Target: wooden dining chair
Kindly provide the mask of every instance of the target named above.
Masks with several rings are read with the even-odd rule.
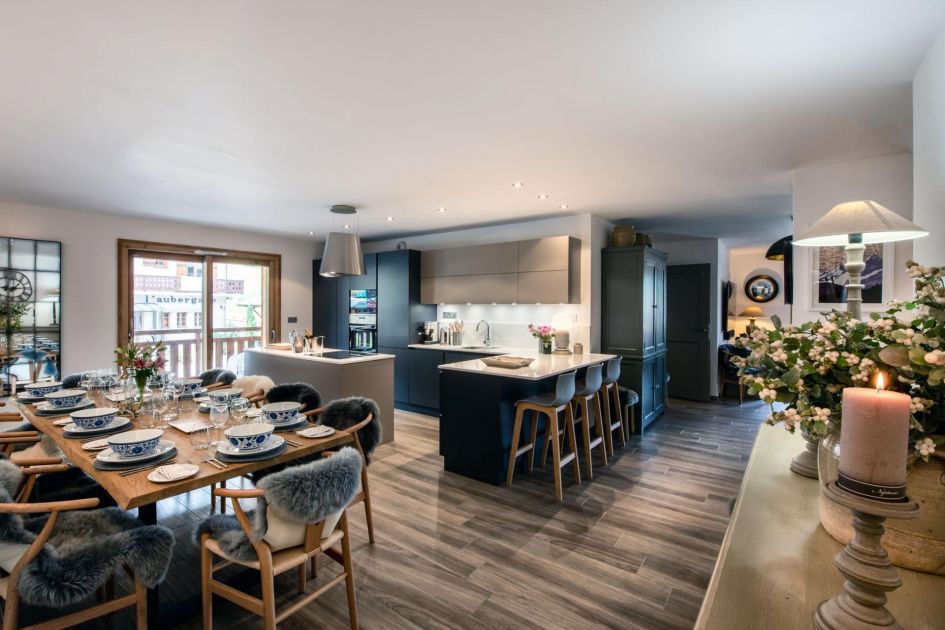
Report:
[[[39,443],[42,438],[38,431],[12,431],[0,433],[0,452],[9,457],[11,457],[18,445],[33,444]]]
[[[361,479],[361,488],[349,504],[349,508],[358,503],[363,503],[365,507],[365,514],[369,540],[372,545],[375,541],[368,471],[368,461],[357,433],[373,421],[373,414],[368,414],[365,418],[356,424],[346,429],[337,432],[351,436],[354,448],[358,451],[362,458]],[[327,457],[334,455],[337,451],[323,451],[320,456]],[[324,408],[308,411],[313,416],[317,416]]]
[[[265,630],[274,630],[277,624],[298,611],[343,581],[346,586],[351,629],[358,630],[358,620],[346,509],[342,510],[336,526],[325,536],[327,518],[315,523],[305,523],[304,528],[304,544],[272,552],[269,543],[261,538],[254,542],[253,528],[247,515],[239,503],[239,499],[257,499],[266,495],[264,489],[215,489],[214,495],[231,499],[234,514],[256,553],[257,560],[239,560],[226,555],[216,540],[207,532],[201,533],[201,575],[204,630],[212,630],[212,595],[218,595],[262,617]],[[253,597],[213,578],[214,572],[234,563],[259,571],[262,584],[262,598]],[[294,568],[298,571],[298,593],[306,596],[277,613],[275,607],[274,577]],[[313,568],[312,577],[316,574],[316,558],[323,553],[343,566],[343,572],[307,595],[307,571],[310,562]],[[341,553],[333,547],[341,542]],[[222,559],[214,563],[214,556]]]

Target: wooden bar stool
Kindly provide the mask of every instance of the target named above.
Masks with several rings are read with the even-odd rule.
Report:
[[[625,398],[624,407],[624,413],[625,431],[627,436],[637,433],[635,408],[639,401],[639,395],[633,390],[622,386],[618,386],[618,392],[621,398]]]
[[[535,455],[539,414],[545,415],[548,419],[545,435],[545,447],[541,462],[544,463],[549,444],[552,452],[555,498],[557,502],[563,499],[561,468],[571,462],[573,475],[577,484],[581,481],[577,450],[573,411],[571,404],[575,391],[575,371],[558,375],[555,391],[516,401],[516,411],[509,456],[506,484],[511,487],[516,457],[529,452],[527,467],[528,471],[533,471]],[[530,442],[521,447],[519,445],[525,413],[529,411],[534,411],[531,424]],[[572,450],[562,458],[559,438],[563,433]],[[565,412],[564,428],[559,428],[558,416],[561,411]]]
[[[603,378],[602,376],[603,364],[598,364],[587,367],[585,378],[577,381],[576,386],[576,392],[571,402],[573,406],[581,411],[581,415],[574,418],[574,424],[582,424],[583,446],[585,461],[585,473],[588,479],[593,478],[593,469],[591,459],[592,448],[599,447],[603,465],[607,466],[607,456],[604,436],[603,419],[600,402],[600,390]],[[591,409],[593,409],[596,435],[592,440],[590,428]]]
[[[606,371],[601,389],[601,395],[603,402],[605,435],[608,454],[613,457],[614,453],[613,432],[618,430],[621,447],[626,447],[628,443],[618,386],[622,357],[619,356],[609,360],[606,365]]]

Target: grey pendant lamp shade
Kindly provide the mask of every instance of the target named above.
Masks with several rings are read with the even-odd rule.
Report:
[[[352,276],[365,275],[366,273],[360,239],[356,233],[331,231],[327,238],[319,271],[320,276],[332,278],[344,276]],[[331,207],[331,212],[336,215],[353,215],[357,212],[353,206],[343,205],[336,205]]]
[[[862,234],[862,244],[889,242],[914,239],[928,235],[927,231],[872,200],[847,202],[837,205],[817,221],[794,241],[793,245],[810,246],[828,246],[845,245],[850,242],[849,234]]]

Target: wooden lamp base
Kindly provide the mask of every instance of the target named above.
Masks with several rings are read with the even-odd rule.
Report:
[[[901,628],[886,607],[886,593],[894,590],[902,584],[897,570],[893,566],[880,540],[885,530],[882,524],[886,518],[911,519],[917,518],[919,511],[917,503],[907,498],[905,502],[884,502],[859,496],[838,487],[833,480],[823,487],[824,496],[833,502],[851,509],[853,513],[854,538],[835,558],[836,565],[845,578],[844,593],[821,603],[817,609],[814,620],[817,630],[867,630],[876,628],[895,629]]]

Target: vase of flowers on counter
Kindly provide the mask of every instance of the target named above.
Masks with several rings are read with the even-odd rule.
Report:
[[[874,387],[879,373],[884,374],[888,389],[908,394],[912,398],[907,493],[923,506],[919,520],[891,520],[887,525],[886,547],[896,565],[945,575],[945,452],[945,332],[945,268],[925,267],[910,261],[907,268],[915,283],[916,294],[913,300],[889,302],[885,311],[871,314],[867,321],[854,320],[848,313],[836,311],[826,314],[822,320],[794,326],[783,325],[774,317],[774,330],[756,329],[738,343],[752,350],[748,357],[735,359],[747,390],[772,407],[767,424],[781,424],[792,433],[797,428],[819,442],[818,463],[821,484],[836,480],[843,389],[847,387]],[[821,499],[821,522],[830,534],[845,544],[853,535],[849,510]]]
[[[540,354],[552,354],[552,343],[554,330],[552,326],[545,324],[537,326],[529,323],[528,330],[538,341]]]
[[[120,347],[115,350],[115,364],[130,378],[134,381],[136,392],[136,398],[130,410],[134,414],[143,407],[145,399],[149,391],[148,386],[148,381],[159,374],[163,370],[165,363],[163,352],[166,348],[159,342],[148,344],[138,344],[131,342],[124,347]]]

